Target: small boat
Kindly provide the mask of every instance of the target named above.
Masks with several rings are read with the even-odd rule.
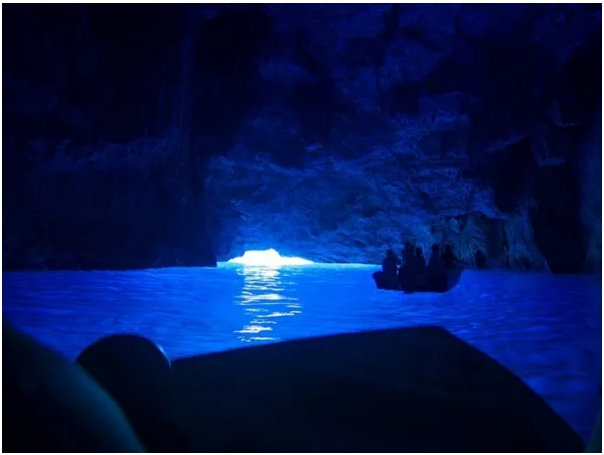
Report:
[[[414,279],[408,275],[399,281],[398,277],[387,276],[381,271],[376,272],[372,275],[378,289],[402,291],[407,293],[418,292],[443,293],[447,292],[456,287],[459,282],[464,269],[460,267],[451,269],[425,273],[418,276]]]

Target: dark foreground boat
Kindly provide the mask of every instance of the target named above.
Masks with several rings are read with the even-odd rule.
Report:
[[[372,274],[378,289],[403,291],[408,293],[415,292],[446,293],[456,287],[459,282],[464,269],[462,268],[453,268],[455,269],[445,270],[419,275],[416,280],[411,277],[404,278],[400,283],[398,279],[393,279],[387,276],[381,270]]]
[[[359,333],[290,341],[170,361],[161,350],[150,341],[133,336],[106,337],[84,351],[75,366],[31,340],[3,327],[3,450],[13,452],[154,452],[287,452],[432,452],[491,453],[582,452],[586,446],[572,428],[532,389],[500,363],[441,328],[423,327]]]

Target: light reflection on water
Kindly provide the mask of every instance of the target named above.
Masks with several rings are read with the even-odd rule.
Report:
[[[287,296],[286,283],[282,282],[282,276],[278,267],[262,266],[245,266],[236,269],[236,273],[243,277],[243,286],[240,295],[235,299],[235,304],[243,307],[244,313],[250,317],[249,322],[241,329],[234,331],[239,335],[239,340],[244,342],[265,341],[278,341],[279,338],[272,336],[273,326],[278,323],[279,318],[300,314],[302,306],[296,296]],[[283,306],[291,311],[276,311],[271,308],[272,305]]]
[[[377,290],[370,275],[377,267],[354,265],[320,265],[273,268],[221,264],[217,269],[177,268],[116,272],[76,272],[2,273],[3,314],[17,326],[72,360],[88,345],[103,336],[120,332],[136,333],[157,341],[172,359],[265,343],[340,333],[422,325],[439,325],[503,363],[540,394],[585,438],[590,434],[594,418],[602,405],[598,389],[602,382],[602,296],[601,277],[522,274],[506,271],[465,271],[458,287],[446,294],[405,294]]]

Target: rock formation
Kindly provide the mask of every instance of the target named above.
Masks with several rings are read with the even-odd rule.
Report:
[[[266,5],[10,5],[5,8],[3,95],[5,187],[3,245],[3,268],[129,268],[176,265],[212,265],[253,248],[274,248],[284,254],[331,262],[378,262],[385,247],[398,247],[408,238],[427,248],[434,242],[450,242],[460,257],[470,261],[477,249],[484,251],[492,265],[570,273],[601,269],[601,131],[593,129],[601,124],[601,8],[597,5],[270,4]]]

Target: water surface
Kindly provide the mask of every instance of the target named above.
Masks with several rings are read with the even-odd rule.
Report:
[[[370,274],[375,267],[321,265],[274,268],[262,268],[221,264],[217,269],[178,268],[122,272],[3,273],[3,312],[16,326],[73,360],[82,349],[102,336],[119,332],[137,333],[157,341],[172,358],[226,350],[253,344],[338,333],[421,325],[437,325],[445,328],[502,362],[540,394],[586,439],[602,402],[598,390],[602,378],[601,358],[601,277],[557,276],[496,271],[487,272],[467,271],[463,276],[459,286],[450,293],[441,295],[419,294],[408,295],[375,289]]]

